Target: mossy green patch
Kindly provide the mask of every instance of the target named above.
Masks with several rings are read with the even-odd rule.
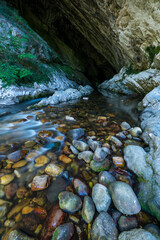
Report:
[[[160,52],[160,46],[154,47],[155,46],[150,46],[146,48],[146,52],[149,54],[150,63],[152,64],[155,56],[156,55]]]

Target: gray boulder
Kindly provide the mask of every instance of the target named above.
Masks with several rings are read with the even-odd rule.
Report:
[[[129,215],[133,215],[139,213],[141,209],[141,207],[137,198],[134,192],[130,186],[130,185],[120,181],[116,181],[109,184],[109,189],[111,196],[113,202],[115,206],[118,210],[124,214]]]

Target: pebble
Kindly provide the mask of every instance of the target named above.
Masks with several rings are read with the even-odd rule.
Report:
[[[88,142],[89,147],[94,151],[95,151],[97,147],[101,147],[102,143],[97,141],[94,141],[90,139]]]
[[[107,211],[111,203],[111,198],[107,188],[103,185],[98,183],[96,184],[95,184],[92,190],[92,198],[98,212]]]
[[[15,177],[15,175],[13,174],[7,174],[3,176],[0,178],[0,184],[5,185],[6,185],[13,181]]]
[[[130,186],[130,185],[120,181],[116,181],[109,184],[109,190],[114,204],[117,209],[124,214],[129,215],[133,215],[139,213],[141,209],[141,207],[137,198],[134,192]]]
[[[105,170],[108,170],[110,166],[110,162],[109,159],[106,158],[106,159],[101,162],[97,162],[93,160],[90,162],[90,167],[94,172],[98,172],[98,173]]]
[[[135,128],[131,128],[129,131],[130,134],[134,137],[139,137],[142,133],[142,129],[138,127],[133,127]]]
[[[25,142],[25,147],[27,148],[31,148],[35,146],[36,144],[37,143],[33,140]]]
[[[75,128],[77,129],[73,129],[67,132],[67,136],[72,139],[75,140],[79,139],[80,138],[85,134],[83,129],[81,128]]]
[[[63,150],[64,154],[69,155],[71,154],[71,151],[67,145],[63,148]]]
[[[10,198],[14,197],[15,193],[16,194],[18,187],[16,183],[11,183],[5,186],[5,194],[7,199],[12,199]]]
[[[86,142],[74,140],[73,141],[72,143],[73,145],[77,150],[82,152],[88,150],[89,148],[88,144],[84,143]]]
[[[112,158],[113,162],[115,166],[120,167],[124,167],[125,163],[124,158],[123,157],[115,156],[113,157]]]
[[[25,215],[30,213],[34,211],[34,210],[33,206],[28,206],[30,205],[26,206],[22,209],[22,215]]]
[[[91,237],[92,235],[92,240],[104,239],[109,240],[117,240],[118,236],[118,231],[115,224],[113,220],[109,214],[105,212],[101,212],[98,216],[94,221],[93,225],[92,226]]]
[[[112,182],[116,181],[115,177],[110,174],[110,173],[106,171],[102,171],[99,175],[99,183],[107,187],[108,187],[108,185]]]
[[[21,199],[24,198],[26,193],[27,193],[27,189],[23,186],[24,187],[20,187],[17,191],[16,193],[17,197]]]
[[[14,164],[13,165],[12,167],[13,169],[22,167],[26,165],[27,163],[27,161],[26,160],[22,160],[20,161],[19,161]]]
[[[65,116],[65,120],[70,121],[75,121],[77,120],[72,117],[70,116]]]
[[[62,224],[66,216],[66,214],[60,209],[58,205],[53,205],[55,206],[52,206],[46,219],[43,225],[43,228],[41,233],[40,240],[47,240],[51,239],[52,236],[54,231],[58,226]]]
[[[53,234],[52,239],[53,240],[70,240],[74,234],[74,226],[72,222],[68,222],[70,223],[66,223],[61,225],[56,228]]]
[[[82,212],[82,217],[86,223],[89,223],[87,224],[91,223],[95,214],[95,208],[92,198],[88,196],[85,196],[84,198]]]
[[[12,228],[14,226],[15,222],[14,220],[7,220],[4,222],[4,226],[7,227]]]
[[[19,213],[23,208],[29,204],[30,200],[31,199],[25,199],[27,200],[23,200],[12,208],[10,212],[9,212],[7,217],[10,218],[11,218],[15,215]]]
[[[15,239],[20,240],[34,240],[34,238],[28,236],[24,233],[23,233],[19,230],[14,230],[12,231],[11,231],[9,235],[8,240],[14,240],[12,239],[17,240]]]
[[[131,127],[127,122],[122,122],[120,125],[122,130],[125,131],[129,130]]]
[[[83,196],[84,196],[88,195],[89,191],[88,187],[87,186],[84,182],[77,178],[76,177],[73,181],[73,184],[75,189],[78,194],[78,195]]]
[[[41,220],[44,220],[47,216],[47,211],[43,208],[39,206],[35,208],[34,211],[35,214],[40,217]]]
[[[53,132],[51,131],[43,130],[39,132],[38,135],[43,138],[50,137],[54,136],[53,135]]]
[[[36,167],[40,167],[45,165],[50,161],[49,158],[44,155],[42,155],[38,157],[35,159],[35,165]]]
[[[50,165],[49,163],[45,169],[45,173],[46,173],[51,176],[54,177],[58,176],[63,173],[64,167],[62,165],[58,165],[54,163],[50,163]]]
[[[13,152],[8,155],[8,160],[13,161],[11,162],[16,162],[20,160],[22,156],[22,150],[18,150],[14,152]]]
[[[6,214],[8,211],[8,207],[5,203],[4,205],[0,205],[0,218],[3,218]]]
[[[93,152],[91,151],[84,151],[78,154],[78,159],[83,160],[87,163],[90,163],[91,160],[93,160]]]
[[[59,201],[59,205],[61,209],[68,212],[73,213],[80,210],[82,206],[82,202],[80,198],[81,197],[79,197],[71,192],[65,191],[63,192],[61,192],[58,197]]]
[[[104,148],[97,147],[95,151],[93,156],[93,160],[97,162],[101,162],[106,158],[107,154],[107,153],[104,149]]]
[[[121,147],[123,145],[121,141],[117,138],[113,136],[111,136],[110,141],[114,143],[117,147]]]
[[[73,154],[77,155],[78,153],[79,155],[79,151],[72,145],[71,144],[70,148]]]
[[[119,229],[121,232],[130,230],[138,227],[138,222],[136,218],[137,217],[131,216],[121,216],[118,221]]]
[[[72,162],[72,159],[64,155],[62,155],[59,157],[60,158],[58,159],[66,164],[68,164]]]
[[[49,184],[49,176],[47,175],[40,175],[42,176],[38,176],[34,177],[31,185],[31,190],[34,191],[39,191],[47,188]]]
[[[26,157],[27,162],[28,161],[32,161],[38,156],[38,152],[34,151],[30,152]]]

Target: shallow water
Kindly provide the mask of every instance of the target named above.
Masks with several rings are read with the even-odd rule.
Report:
[[[74,155],[71,164],[64,164],[57,159],[62,153],[64,145],[70,145],[70,141],[66,136],[66,132],[71,129],[81,127],[85,130],[86,136],[94,136],[103,143],[107,142],[109,136],[114,135],[120,131],[119,125],[122,121],[126,121],[133,126],[138,126],[138,112],[136,108],[140,99],[131,99],[121,96],[106,97],[99,93],[93,93],[88,100],[79,100],[56,106],[50,106],[42,109],[26,110],[27,106],[32,104],[37,101],[30,101],[10,108],[12,114],[0,118],[0,169],[0,176],[14,173],[14,180],[11,182],[16,184],[17,189],[24,186],[27,190],[27,192],[23,199],[30,199],[33,210],[38,204],[32,199],[45,199],[43,207],[48,213],[51,206],[57,202],[57,197],[60,192],[65,190],[68,185],[72,185],[72,180],[74,176],[82,179],[91,187],[97,180],[98,173],[93,172],[85,162],[77,159]],[[63,173],[56,178],[52,178],[49,187],[42,191],[34,192],[30,190],[30,184],[36,175],[44,174],[44,169],[46,165],[39,167],[35,167],[35,157],[32,161],[27,159],[28,153],[35,151],[37,156],[45,155],[52,161],[64,167]],[[32,236],[39,237],[35,232],[39,225],[42,227],[44,220],[38,218],[34,211],[30,213],[23,215],[23,219],[17,223],[16,228],[21,229]],[[26,166],[13,168],[14,164],[7,160],[9,154],[18,150],[25,150],[27,155],[22,158],[27,160]],[[75,216],[79,221],[76,227],[77,232],[73,239],[89,239],[87,230],[87,226],[81,218],[79,211]],[[9,211],[22,200],[18,198],[15,193],[8,199],[5,187],[1,186],[0,191],[1,199],[12,203],[13,204]],[[7,218],[8,211],[1,219],[2,227],[0,234],[7,234],[11,228],[5,228],[4,223]],[[111,168],[117,178],[123,181],[123,168],[121,172],[115,169],[114,165]],[[124,180],[134,182],[134,176],[128,172]],[[74,117],[75,121],[68,121],[64,118],[68,116]],[[52,134],[46,137],[42,136],[44,130]],[[122,148],[116,151],[118,155],[123,155]],[[11,217],[15,222],[15,218],[18,213],[21,215],[21,210]],[[98,116],[106,117],[105,121],[98,120]],[[26,145],[28,141],[32,141],[31,146]],[[71,219],[71,215],[68,215],[66,221]],[[129,177],[133,176],[133,180]],[[60,136],[62,138],[56,138]]]

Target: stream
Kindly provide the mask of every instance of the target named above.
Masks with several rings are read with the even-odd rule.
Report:
[[[7,240],[11,231],[18,229],[35,239],[50,240],[54,230],[49,228],[57,224],[55,219],[50,217],[57,214],[56,209],[58,202],[58,196],[61,192],[66,191],[76,193],[77,189],[74,185],[73,180],[77,179],[83,183],[87,190],[87,194],[79,193],[82,202],[85,194],[91,196],[92,188],[98,181],[98,175],[100,171],[95,171],[91,169],[90,164],[77,157],[76,151],[71,150],[72,140],[67,133],[72,129],[83,128],[85,132],[85,136],[80,136],[80,139],[87,143],[89,138],[98,141],[110,150],[111,155],[109,157],[110,165],[106,168],[117,180],[129,183],[136,192],[136,178],[134,174],[126,168],[125,163],[113,163],[112,158],[114,156],[123,157],[123,147],[129,144],[135,144],[145,146],[144,142],[140,139],[129,138],[127,135],[118,135],[122,132],[120,124],[124,121],[130,124],[132,127],[139,126],[137,106],[139,99],[132,99],[125,96],[105,96],[95,91],[88,99],[82,99],[54,106],[48,106],[41,109],[37,109],[27,110],[27,107],[41,100],[33,100],[13,106],[1,108],[0,114],[7,112],[10,114],[0,117],[0,176],[1,180],[0,191],[0,235],[2,240]],[[87,224],[81,216],[81,211],[77,211],[70,213],[66,211],[65,215],[57,220],[60,221],[63,217],[63,222],[73,222],[75,230],[72,239],[91,239],[91,224]],[[136,216],[138,227],[142,227],[148,223],[157,221],[153,217],[142,211]],[[117,136],[118,139],[124,144],[120,147],[115,144],[110,142],[111,136]],[[112,216],[116,209],[112,202],[108,211]],[[46,179],[42,179],[33,181],[34,177],[44,175]],[[55,169],[49,167],[46,171],[46,167],[53,162]],[[99,214],[96,212],[94,218]],[[29,237],[24,239],[30,239]]]

